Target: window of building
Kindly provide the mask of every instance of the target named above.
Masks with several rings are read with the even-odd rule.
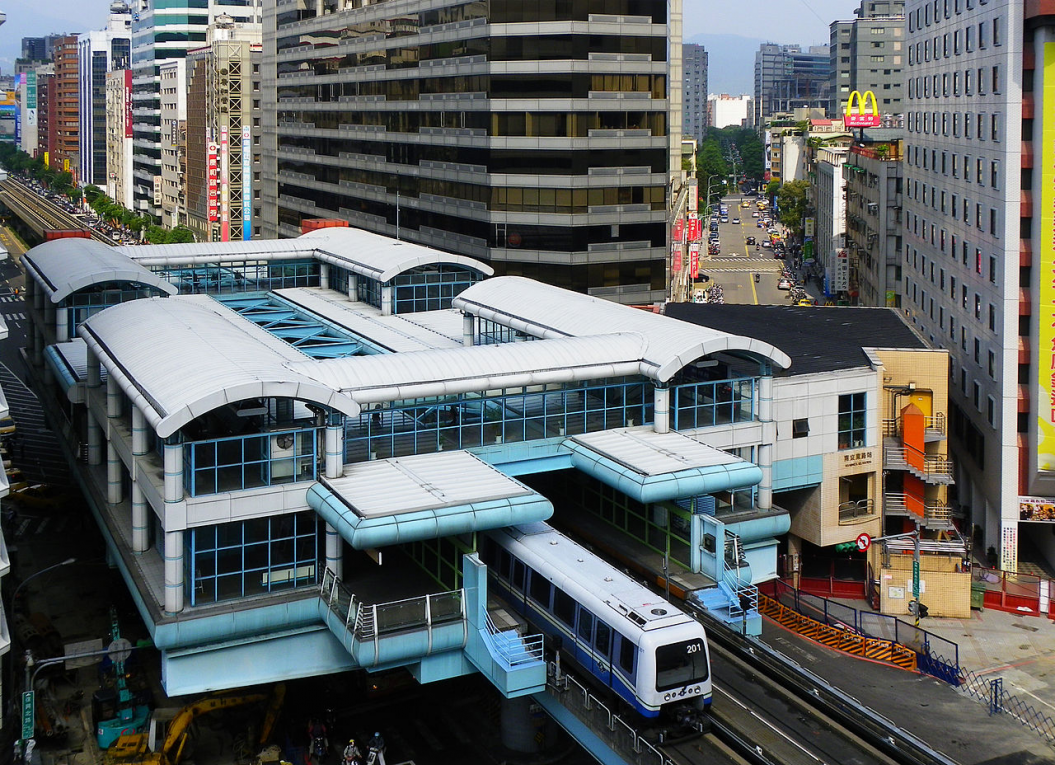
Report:
[[[987,396],[987,421],[991,426],[995,426],[995,400],[993,396]]]
[[[972,397],[973,403],[976,409],[980,409],[980,385],[976,380],[973,384],[973,393]]]
[[[989,261],[989,279],[990,283],[996,284],[997,278],[997,260],[995,256],[990,256]]]
[[[998,142],[1000,139],[1000,132],[999,128],[1000,124],[1000,113],[995,113],[991,115],[991,139]]]
[[[992,65],[992,74],[991,89],[994,94],[998,94],[1001,92],[1000,87],[1000,69],[999,65]]]
[[[994,46],[998,46],[1002,45],[1003,33],[1002,24],[1002,20],[1000,16],[997,16],[992,19],[992,41]]]
[[[866,429],[866,395],[863,391],[859,393],[840,395],[838,401],[838,448],[842,449],[863,447],[865,443]]]
[[[990,168],[990,186],[993,188],[998,190],[1000,185],[999,178],[999,160],[992,160]]]
[[[800,438],[808,436],[809,432],[808,418],[794,419],[792,424],[793,428],[793,438]]]
[[[993,350],[989,350],[987,356],[987,371],[990,378],[995,380],[995,354]]]

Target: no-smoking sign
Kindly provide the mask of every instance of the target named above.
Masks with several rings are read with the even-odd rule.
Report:
[[[859,551],[863,552],[869,549],[871,542],[870,536],[866,533],[862,533],[856,537],[856,544]]]

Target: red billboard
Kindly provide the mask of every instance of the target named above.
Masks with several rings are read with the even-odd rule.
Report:
[[[218,145],[214,142],[208,143],[208,170],[207,179],[208,201],[208,221],[215,222],[219,220],[218,167]]]
[[[688,242],[699,242],[702,238],[702,225],[698,216],[694,214],[690,213],[687,221],[688,229]]]
[[[690,273],[691,278],[695,280],[699,275],[699,263],[700,243],[693,243],[689,245]]]

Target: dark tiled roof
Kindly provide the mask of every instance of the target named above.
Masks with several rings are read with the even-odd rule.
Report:
[[[669,303],[664,310],[668,316],[725,332],[758,339],[767,342],[788,354],[793,362],[788,374],[808,374],[866,366],[869,362],[862,349],[868,347],[918,349],[927,348],[926,343],[905,324],[896,310],[887,308],[807,307],[771,305],[721,305],[682,303]]]

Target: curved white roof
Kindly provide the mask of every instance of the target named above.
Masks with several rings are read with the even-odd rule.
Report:
[[[273,396],[294,398],[327,406],[356,417],[361,409],[352,399],[293,370],[291,363],[305,358],[300,352],[205,296],[191,296],[162,299],[144,299],[127,302],[100,312],[86,320],[77,331],[130,398],[143,412],[160,437],[167,437],[194,418],[222,405],[252,398]]]
[[[203,264],[211,264],[249,260],[270,260],[280,256],[287,258],[310,257],[315,249],[311,245],[302,243],[300,239],[285,239],[281,240],[260,240],[201,243],[188,243],[142,246],[120,246],[112,249],[145,266],[169,266]]]
[[[113,248],[95,240],[80,238],[63,238],[42,244],[29,250],[23,257],[22,261],[49,293],[51,302],[57,304],[76,291],[95,284],[111,282],[131,282],[153,287],[167,294],[176,294],[177,288],[142,266],[129,260],[118,248]]]
[[[484,280],[468,288],[455,298],[451,305],[468,313],[544,338],[573,337],[589,332],[636,332],[645,338],[647,347],[641,357],[641,373],[666,382],[684,366],[703,356],[725,351],[746,353],[769,360],[778,368],[788,368],[791,363],[790,357],[770,344],[755,339],[710,329],[520,277],[506,276]]]
[[[348,269],[358,274],[386,282],[400,273],[421,265],[444,263],[457,264],[489,276],[494,273],[493,269],[481,261],[465,256],[445,252],[425,246],[395,239],[359,229],[333,227],[320,229],[303,235],[294,241],[313,244],[319,259]]]
[[[500,388],[565,382],[637,374],[641,355],[645,348],[644,338],[634,333],[614,333],[598,336],[420,351],[304,362],[290,365],[291,369],[324,385],[344,391],[360,403],[435,396]]]

